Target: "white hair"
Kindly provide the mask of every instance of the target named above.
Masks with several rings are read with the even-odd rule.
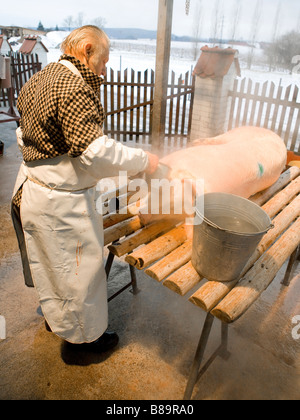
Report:
[[[107,35],[103,30],[96,26],[92,25],[86,25],[72,31],[64,40],[61,45],[61,49],[63,53],[72,54],[70,55],[78,56],[82,53],[84,46],[88,40],[92,45],[92,53],[98,52],[102,56],[107,55],[109,51],[110,43],[109,39]]]

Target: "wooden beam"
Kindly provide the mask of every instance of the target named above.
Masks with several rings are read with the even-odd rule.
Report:
[[[154,150],[158,150],[165,133],[166,106],[167,100],[168,80],[171,44],[173,12],[173,0],[159,0],[159,10],[157,36],[156,59],[155,86],[153,116],[152,145]]]

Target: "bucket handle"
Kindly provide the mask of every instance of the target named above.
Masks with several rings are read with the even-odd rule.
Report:
[[[208,219],[203,215],[201,215],[201,217],[205,223],[206,223],[212,227],[219,230],[224,231],[229,231],[217,225],[215,223]],[[264,232],[266,233],[270,230],[275,228],[275,226],[274,224],[270,224],[270,225]],[[234,232],[235,234],[239,234],[238,232]],[[261,232],[260,232],[256,234],[259,234],[263,232]],[[250,234],[253,235],[257,235],[255,234]]]

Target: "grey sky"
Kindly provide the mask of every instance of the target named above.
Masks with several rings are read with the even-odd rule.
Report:
[[[39,0],[15,0],[11,2],[6,2],[6,7],[1,9],[0,24],[4,25],[37,26],[40,19],[45,27],[56,26],[61,26],[65,18],[70,15],[76,17],[81,11],[87,21],[100,16],[106,19],[108,27],[131,27],[156,30],[158,11],[158,0],[52,0],[47,3]],[[200,17],[201,21],[200,30],[201,37],[213,36],[216,11],[215,7],[218,3],[218,22],[216,29],[218,34],[223,34],[224,38],[232,36],[233,28],[234,5],[238,3],[241,7],[236,33],[236,38],[250,39],[253,34],[253,17],[257,0],[191,0],[190,16],[185,15],[185,0],[174,0],[173,34],[194,36],[195,28],[195,19],[199,5],[201,10]],[[274,32],[274,23],[276,19],[277,5],[281,4],[278,27],[278,35],[293,29],[300,29],[300,0],[258,0],[261,7],[261,16],[257,39],[264,40],[270,40]]]

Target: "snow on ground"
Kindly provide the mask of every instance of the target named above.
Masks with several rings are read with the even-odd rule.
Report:
[[[136,71],[155,70],[155,66],[156,40],[145,39],[137,40],[119,40],[111,39],[111,45],[110,60],[107,69],[111,68],[115,71],[129,69],[133,69]],[[251,78],[253,82],[258,82],[273,81],[276,86],[280,84],[285,87],[291,84],[296,84],[300,85],[300,75],[291,75],[286,72],[270,72],[266,65],[254,66],[250,71],[246,67],[246,60],[249,48],[243,46],[238,48],[242,73],[242,77]],[[184,42],[177,42],[173,41],[171,47],[170,70],[175,72],[177,77],[193,69],[201,53],[200,48],[207,44],[201,43],[197,44]],[[70,32],[61,31],[53,31],[42,37],[42,41],[49,50],[48,57],[48,63],[53,62],[58,60],[61,54],[59,46],[62,41]],[[255,57],[262,63],[263,54],[263,50],[255,48]],[[223,45],[224,49],[229,45]]]

